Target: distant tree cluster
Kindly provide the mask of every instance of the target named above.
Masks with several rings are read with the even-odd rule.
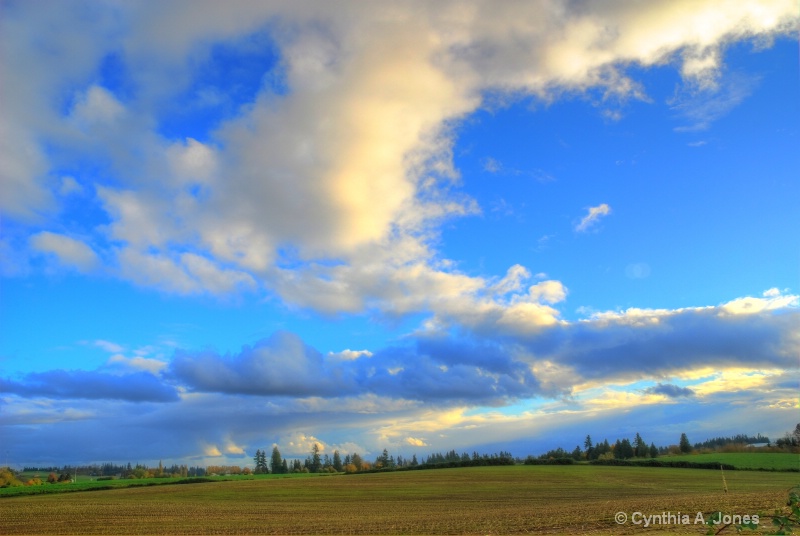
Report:
[[[786,432],[785,436],[781,438],[776,441],[776,445],[780,448],[789,449],[795,449],[800,447],[800,423],[798,423],[795,428],[792,432]]]
[[[205,476],[207,468],[195,467],[190,467],[186,465],[180,465],[174,464],[168,467],[163,465],[160,460],[157,467],[151,468],[138,463],[133,466],[129,463],[122,472],[117,475],[121,478],[130,479],[155,478],[171,478],[190,477]]]
[[[366,460],[358,453],[346,454],[343,458],[337,449],[332,455],[322,454],[320,445],[315,443],[306,459],[302,462],[296,459],[289,461],[282,459],[277,445],[273,448],[272,463],[272,473],[349,473],[390,470],[404,470],[420,468],[512,464],[516,461],[508,451],[490,455],[474,453],[465,453],[459,454],[454,450],[444,453],[433,453],[419,461],[415,453],[410,459],[400,455],[394,456],[386,449],[371,462]],[[263,466],[263,452],[258,449],[255,457],[256,469]]]
[[[0,488],[21,486],[24,484],[17,477],[16,473],[8,467],[0,467]]]
[[[621,440],[617,439],[613,445],[606,439],[602,442],[595,444],[589,434],[585,437],[583,449],[578,445],[571,451],[567,451],[560,447],[549,451],[539,456],[539,460],[547,460],[570,459],[577,461],[585,460],[589,461],[603,459],[656,458],[659,454],[659,450],[653,442],[649,446],[637,432],[633,441],[626,438]]]
[[[739,434],[728,437],[718,437],[694,444],[694,449],[715,449],[732,444],[741,444],[745,445],[756,444],[771,444],[770,439],[766,436],[764,436],[759,433],[755,436],[750,436],[746,434]]]

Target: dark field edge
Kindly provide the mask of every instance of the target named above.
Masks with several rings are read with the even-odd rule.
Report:
[[[702,469],[718,469],[744,471],[788,472],[796,472],[800,473],[800,467],[796,468],[765,468],[737,467],[733,465],[720,462],[700,462],[680,461],[656,460],[652,459],[648,460],[623,460],[614,459],[610,460],[593,460],[588,463],[592,465],[619,466],[648,467],[660,467],[679,468]]]
[[[377,473],[398,472],[454,468],[474,467],[497,466],[512,466],[517,465],[513,458],[505,457],[498,457],[496,458],[483,458],[460,461],[449,461],[437,463],[425,463],[412,466],[394,467],[376,468],[343,474],[351,475]]]
[[[169,485],[196,484],[225,481],[225,479],[214,479],[202,477],[193,477],[177,480],[170,480],[162,482],[136,482],[134,481],[120,485],[107,485],[84,487],[72,487],[66,486],[50,487],[50,485],[30,486],[14,487],[15,493],[4,493],[0,492],[0,500],[16,497],[38,495],[45,495],[67,493],[73,493],[114,490],[126,489],[140,487],[145,487]]]

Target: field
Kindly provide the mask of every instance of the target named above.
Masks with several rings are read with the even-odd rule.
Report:
[[[783,470],[791,469],[796,470],[800,469],[800,454],[792,453],[748,452],[741,453],[720,453],[692,454],[676,456],[667,456],[658,459],[666,461],[687,461],[700,463],[713,462],[718,462],[732,465],[738,469],[760,469]]]
[[[275,478],[133,488],[53,495],[8,497],[0,499],[2,531],[8,534],[444,534],[596,533],[601,534],[678,533],[705,534],[705,527],[693,524],[697,512],[721,511],[732,514],[770,513],[785,503],[788,489],[798,484],[798,474],[745,471],[726,472],[729,493],[723,493],[719,471],[688,469],[579,466],[485,467],[333,476],[321,478]],[[689,512],[691,524],[645,526],[630,524],[619,525],[613,520],[616,512],[653,514]]]

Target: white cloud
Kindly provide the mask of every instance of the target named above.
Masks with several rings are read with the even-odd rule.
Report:
[[[204,457],[205,456],[210,457],[218,457],[222,456],[222,451],[215,445],[207,444],[202,447]]]
[[[55,255],[61,264],[72,266],[82,272],[91,272],[99,263],[99,259],[91,247],[79,240],[67,236],[46,231],[43,231],[31,237],[30,243],[33,248],[41,252]]]
[[[218,157],[214,149],[192,138],[187,138],[184,143],[178,142],[167,148],[166,155],[173,175],[181,183],[188,183],[207,184],[218,174]]]
[[[490,173],[497,173],[503,170],[503,166],[501,162],[491,157],[484,158],[483,167],[484,170]]]
[[[557,303],[562,301],[566,298],[567,290],[560,281],[548,280],[546,281],[542,281],[530,287],[529,292],[531,299],[537,302],[553,303]]]
[[[326,443],[322,441],[313,435],[308,434],[301,432],[295,432],[281,438],[279,444],[286,452],[281,453],[285,455],[306,456],[310,454],[315,445],[317,445],[321,454],[326,453]]]
[[[127,371],[146,371],[155,375],[165,369],[168,363],[160,360],[150,358],[146,358],[138,356],[129,358],[121,354],[115,354],[109,358],[106,364],[110,367]]]
[[[239,455],[245,455],[245,449],[235,443],[229,438],[225,443],[224,447],[224,451],[226,454]]]
[[[597,224],[601,218],[605,217],[611,213],[611,208],[607,203],[603,203],[593,207],[589,207],[587,215],[583,217],[579,224],[574,227],[577,232],[585,232]]]
[[[417,447],[429,446],[425,441],[425,440],[421,438],[407,437],[404,441],[409,445]]]
[[[116,343],[104,340],[96,340],[92,343],[97,347],[100,348],[107,352],[116,354],[120,353],[124,351],[124,347]]]
[[[74,177],[70,176],[65,176],[61,178],[61,183],[58,192],[61,196],[67,196],[75,194],[79,194],[83,192],[83,187],[78,183]]]
[[[738,315],[747,314],[753,314],[800,305],[800,296],[796,295],[784,295],[768,291],[764,293],[765,298],[747,297],[739,298],[726,303],[721,306],[721,311],[728,314]]]
[[[221,268],[216,264],[204,257],[191,253],[184,253],[180,258],[187,273],[193,277],[204,291],[216,294],[225,294],[232,293],[239,289],[253,289],[258,285],[250,274],[241,271]]]
[[[100,125],[110,125],[121,119],[126,112],[125,107],[117,100],[113,94],[103,87],[93,85],[86,92],[79,95],[76,100],[70,115],[70,119],[76,123],[79,128],[84,129]]]
[[[674,130],[681,132],[693,132],[705,130],[713,123],[726,115],[753,93],[759,82],[759,78],[738,73],[734,73],[723,76],[724,83],[708,82],[702,83],[700,88],[689,87],[669,101],[673,111],[680,117],[687,120],[689,124],[678,127]],[[706,142],[698,142],[689,146],[702,146]]]
[[[353,361],[363,357],[372,357],[373,353],[368,350],[360,350],[356,351],[348,349],[342,350],[344,351],[333,353],[335,352],[329,352],[327,357],[331,359],[346,361]]]

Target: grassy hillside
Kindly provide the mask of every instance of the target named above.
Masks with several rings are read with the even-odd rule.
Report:
[[[640,534],[645,528],[631,523],[617,524],[614,518],[617,512],[659,514],[665,511],[690,513],[719,511],[742,515],[771,511],[784,505],[788,488],[798,484],[798,474],[737,471],[726,476],[729,493],[723,493],[719,471],[662,468],[579,466],[542,466],[485,467],[308,478],[261,479],[123,489],[59,495],[22,496],[0,499],[0,515],[5,533],[156,534],[233,534],[500,534],[538,532],[560,533]],[[702,526],[676,527],[690,534],[704,534]]]

